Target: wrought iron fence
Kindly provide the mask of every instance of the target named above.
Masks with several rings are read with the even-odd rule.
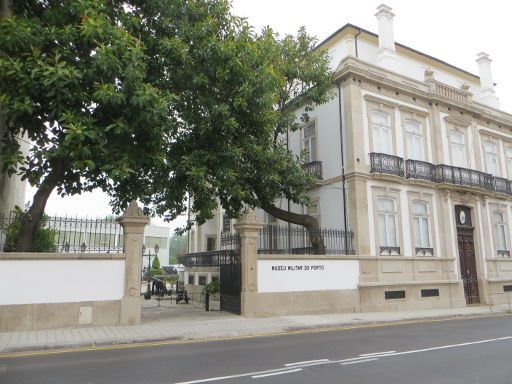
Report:
[[[121,225],[109,218],[97,218],[93,219],[73,217],[65,217],[53,216],[46,219],[42,227],[45,239],[44,243],[39,240],[34,241],[34,246],[27,251],[32,252],[84,253],[121,253],[124,251],[123,242],[123,231]],[[9,217],[0,218],[0,251],[7,252],[15,251],[15,246],[19,232],[20,219],[19,215],[12,213]]]
[[[311,241],[311,236],[322,239],[326,254],[355,254],[352,244],[352,240],[354,235],[352,231],[346,231],[338,229],[321,229],[317,231],[309,231],[303,227],[285,227],[273,225],[266,225],[261,229],[258,244],[258,254],[313,254],[314,250]]]
[[[396,156],[380,153],[375,153],[371,152],[370,155],[370,159],[371,173],[376,173],[389,174],[399,176],[404,176],[404,162],[402,158]]]
[[[502,193],[510,195],[512,194],[512,191],[511,182],[505,178],[495,177],[494,179],[495,191],[499,193]]]
[[[302,167],[306,172],[310,174],[318,180],[322,180],[323,179],[322,166],[322,162],[320,161],[314,161],[303,164]]]

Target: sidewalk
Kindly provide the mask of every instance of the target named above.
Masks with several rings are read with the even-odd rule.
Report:
[[[507,313],[509,309],[508,305],[488,307],[483,305],[463,308],[398,312],[352,313],[271,317],[265,318],[246,318],[221,312],[209,313],[190,310],[187,315],[163,318],[147,316],[143,324],[132,326],[113,326],[66,328],[49,330],[8,332],[0,333],[0,353],[33,350],[95,346],[169,340],[194,340],[282,333],[308,329],[312,329],[424,319],[481,316]]]

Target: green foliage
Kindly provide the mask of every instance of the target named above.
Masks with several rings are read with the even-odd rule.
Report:
[[[47,227],[49,219],[47,215],[44,215],[36,230],[35,238],[33,250],[39,252],[54,252],[56,251],[54,243],[56,231],[53,229]],[[19,207],[15,207],[11,221],[4,229],[6,237],[4,251],[7,252],[13,252],[15,249],[16,242],[19,237],[22,217],[26,216],[28,214]]]
[[[219,280],[212,280],[206,287],[206,292],[208,292],[211,294],[215,294],[219,292],[220,290],[220,284]]]
[[[7,134],[0,139],[0,159],[6,172],[19,174],[41,190],[56,188],[60,195],[76,194],[98,188],[108,192],[116,214],[134,198],[144,203],[146,213],[164,215],[172,220],[187,211],[187,196],[191,197],[191,212],[197,224],[212,218],[219,201],[231,217],[236,217],[243,206],[261,207],[283,196],[296,203],[307,203],[306,191],[313,179],[300,168],[301,158],[292,154],[278,137],[288,131],[298,129],[313,107],[328,100],[331,83],[326,52],[313,49],[316,42],[302,28],[297,35],[281,37],[268,28],[257,34],[244,20],[231,14],[229,0],[68,0],[65,7],[59,0],[12,2],[12,16],[0,21],[0,103],[6,118]],[[34,144],[28,155],[23,158],[16,138],[24,132]],[[294,112],[299,106],[304,113],[298,117]]]
[[[152,263],[152,269],[160,269],[160,262],[158,256],[155,256]]]

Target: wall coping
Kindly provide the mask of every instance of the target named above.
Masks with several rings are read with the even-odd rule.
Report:
[[[0,261],[5,260],[126,260],[126,253],[42,253],[8,252],[0,252]]]
[[[457,259],[450,257],[420,256],[384,256],[354,255],[313,255],[291,254],[258,254],[258,259],[263,260],[273,259],[278,260],[382,260],[380,261],[389,260],[412,261],[453,261]]]
[[[357,286],[361,288],[370,287],[381,287],[379,286],[396,287],[414,285],[435,285],[454,284],[458,284],[462,282],[462,280],[415,280],[409,281],[406,280],[402,281],[391,281],[369,282],[361,282]]]

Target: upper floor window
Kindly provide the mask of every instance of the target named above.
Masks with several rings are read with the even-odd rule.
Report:
[[[506,161],[507,171],[507,175],[508,179],[512,179],[512,147],[507,147],[505,150]]]
[[[450,151],[451,155],[452,165],[454,166],[466,168],[467,166],[466,155],[465,140],[465,136],[463,133],[456,131],[451,131],[449,137]]]
[[[429,218],[428,205],[424,202],[418,202],[413,202],[412,209],[413,224],[414,234],[414,242],[416,248],[431,248],[430,232],[429,227]]]
[[[407,152],[407,158],[415,160],[424,160],[424,153],[423,142],[422,129],[421,124],[414,120],[406,120],[405,123],[406,138]]]
[[[495,210],[492,214],[493,229],[494,235],[495,245],[497,253],[503,255],[503,252],[499,251],[507,251],[506,230],[506,225],[503,213]]]
[[[372,121],[373,143],[373,148],[374,152],[388,154],[392,154],[391,132],[390,117],[386,112],[380,111],[372,111]]]
[[[225,212],[222,217],[222,232],[227,233],[229,233],[231,229],[230,226],[230,218]]]
[[[378,214],[379,230],[380,246],[393,247],[398,247],[397,226],[396,216],[397,214],[394,199],[388,198],[378,198]]]
[[[494,176],[499,176],[499,169],[498,160],[497,145],[492,142],[488,141],[484,143],[484,157],[485,159],[486,171]]]
[[[312,162],[317,160],[317,154],[316,147],[317,143],[315,122],[311,122],[304,127],[303,136],[303,148],[305,151],[305,157],[306,155],[305,162]]]

